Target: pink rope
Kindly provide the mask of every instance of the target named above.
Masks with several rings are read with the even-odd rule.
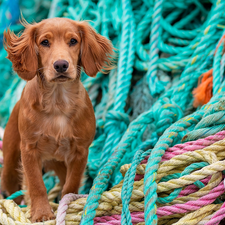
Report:
[[[120,225],[121,223],[121,215],[112,215],[110,216],[95,217],[94,220],[94,224],[99,225],[104,225],[102,224],[109,225]],[[142,212],[132,212],[131,215],[132,220],[132,224],[136,224],[140,222],[144,222],[144,213]]]
[[[193,193],[199,190],[200,189],[196,186],[194,185],[190,185],[188,186],[183,190],[181,191],[177,198],[183,197]]]
[[[142,174],[136,174],[134,180],[137,181],[138,181],[144,178],[144,175]]]
[[[3,157],[0,157],[0,164],[3,164]],[[1,140],[0,142],[0,150],[2,150],[2,144],[3,144]]]
[[[210,204],[215,201],[217,197],[218,197],[225,192],[223,191],[225,191],[223,182],[221,182],[218,186],[212,189],[207,195],[202,197],[197,200],[190,201],[185,203],[186,204],[176,204],[171,206],[167,206],[161,207],[157,209],[157,214],[159,218],[163,216],[171,215],[179,213],[186,213],[190,211],[196,210],[206,205]]]
[[[162,159],[162,161],[164,161],[168,160],[177,155],[179,155],[189,151],[194,151],[200,149],[202,149],[212,144],[225,138],[225,131],[221,131],[214,135],[206,137],[206,138],[188,142],[181,144],[179,144],[167,149],[167,150],[163,156]]]
[[[207,195],[202,197],[197,200],[187,202],[183,204],[176,204],[171,206],[167,206],[161,207],[157,209],[157,214],[159,218],[163,216],[176,214],[179,213],[186,213],[191,211],[196,210],[215,201],[217,197],[219,197],[225,191],[224,186],[222,181],[218,186],[212,189]],[[222,131],[214,135],[201,139],[195,141],[187,142],[183,144],[179,144],[172,147],[167,150],[162,158],[162,162],[168,160],[177,155],[179,155],[189,151],[193,151],[204,148],[212,144],[225,138],[225,131]],[[94,221],[96,225],[104,224],[109,225],[117,225],[121,224],[121,215],[113,215],[111,216],[95,217]],[[212,218],[206,225],[215,225],[219,223],[225,216],[225,202],[220,209]],[[183,190],[181,192],[178,197],[182,197],[195,192],[200,189],[193,184],[188,186]],[[141,222],[144,222],[144,212],[137,212],[135,213],[131,213],[132,221],[133,224]],[[142,175],[138,174],[135,176],[135,180],[139,180],[145,177]],[[207,184],[211,177],[208,177],[200,181]],[[149,155],[140,163],[143,164],[147,163]]]
[[[174,157],[174,156],[182,154],[189,151],[193,151],[202,149],[212,144],[225,138],[225,131],[221,131],[217,133],[217,134],[206,137],[206,138],[188,142],[182,144],[178,144],[170,148],[168,148],[162,158],[161,162],[168,160]],[[137,173],[134,180],[136,181],[140,180],[144,178],[144,175],[138,175]],[[141,164],[146,164],[148,160],[149,156],[148,156],[143,160],[142,160]]]
[[[224,202],[220,209],[216,212],[210,220],[211,221],[209,221],[204,225],[218,225],[221,220],[225,218],[225,204]]]
[[[65,225],[65,221],[66,211],[68,208],[68,204],[69,206],[70,202],[74,201],[80,198],[85,198],[89,195],[81,195],[69,193],[70,194],[67,194],[63,197],[59,203],[58,210],[56,218],[56,225]]]
[[[188,185],[184,190],[182,190],[178,196],[178,198],[181,197],[186,196],[199,190],[199,188],[193,184],[190,184],[192,185]],[[208,177],[201,180],[200,181],[204,184],[206,185],[209,181],[211,178],[211,176]]]
[[[183,204],[176,204],[171,206],[167,206],[161,207],[157,209],[157,214],[159,218],[163,216],[165,216],[182,213],[187,213],[194,210],[198,210],[198,209],[215,201],[217,197],[218,197],[225,192],[223,181],[218,186],[212,189],[207,195],[202,197],[197,200],[189,201]],[[121,216],[119,215],[111,215],[113,216],[109,216],[97,217],[94,220],[94,221],[96,225],[104,225],[102,224],[109,225],[117,225],[121,224]],[[208,225],[213,225],[222,220],[225,216],[225,204],[224,202],[223,206],[212,218],[214,222],[207,224]],[[136,213],[131,213],[132,222],[133,224],[141,222],[144,222],[144,212],[134,212]],[[210,177],[206,178],[201,181],[206,184]],[[193,185],[189,185],[189,190],[191,190],[191,186]]]
[[[170,148],[168,148],[162,158],[162,161],[164,161],[168,160],[177,155],[179,155],[189,151],[194,151],[200,149],[202,149],[212,144],[225,138],[225,131],[221,131],[217,133],[217,134],[206,137],[206,138],[188,142],[182,144],[178,144]],[[148,156],[140,163],[142,164],[146,164],[149,156]]]

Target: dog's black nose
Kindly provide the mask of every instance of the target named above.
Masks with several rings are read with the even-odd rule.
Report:
[[[65,60],[57,60],[53,65],[55,70],[60,73],[61,71],[61,73],[66,72],[66,71],[68,68],[69,67],[69,63]]]

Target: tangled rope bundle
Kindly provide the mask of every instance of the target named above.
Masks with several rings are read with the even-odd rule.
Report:
[[[57,217],[56,221],[49,221],[44,224],[203,224],[219,224],[224,217],[224,173],[225,168],[224,139],[225,106],[224,57],[225,0],[171,0],[167,1],[159,0],[141,1],[123,0],[91,1],[67,0],[22,1],[19,5],[27,22],[37,21],[49,17],[62,16],[77,20],[84,19],[94,21],[90,24],[101,34],[111,39],[118,52],[118,67],[106,75],[99,73],[95,79],[82,75],[82,81],[89,94],[93,104],[97,121],[96,137],[90,148],[84,183],[80,190],[80,194],[88,194],[88,196],[70,194],[57,203],[51,203]],[[4,128],[12,109],[19,97],[25,84],[12,71],[10,62],[5,59],[6,53],[2,48],[0,55],[0,71],[3,75],[0,90],[0,124]],[[19,208],[11,200],[1,199],[0,204],[0,224],[29,224],[29,207]],[[7,25],[11,24],[11,28],[18,32],[23,28],[18,24],[18,0],[0,0],[0,12],[5,12],[4,20],[0,20],[0,37]],[[193,106],[194,100],[192,92],[198,86],[198,81],[202,74],[210,74],[211,83],[210,101],[205,105],[197,109]],[[46,174],[44,178],[50,201],[55,201],[60,191],[57,179],[53,174]],[[9,198],[13,199],[24,192],[20,192]]]
[[[161,161],[156,178],[158,195],[157,204],[158,208],[156,213],[159,219],[158,224],[217,224],[225,217],[224,211],[225,205],[222,200],[225,192],[223,171],[225,170],[225,154],[224,150],[225,144],[225,130],[212,136],[199,140],[177,145],[168,149],[171,152],[176,152],[178,149],[184,153],[176,155],[170,159]],[[122,182],[102,194],[94,221],[95,224],[123,224],[121,214],[123,210],[121,195],[122,194],[125,181]],[[60,201],[59,205],[55,203],[50,203],[57,214],[57,221],[50,221],[44,223],[48,224],[79,224],[87,200],[87,196],[83,195],[68,194]],[[1,210],[0,222],[3,224],[30,224],[29,219],[29,208],[24,208],[20,209],[12,200],[0,200]],[[139,224],[144,222],[144,204],[143,200],[144,196],[143,189],[144,187],[143,178],[138,177],[133,184],[133,189],[129,205],[130,217],[133,224]],[[136,175],[145,174],[145,161],[136,168]],[[121,171],[126,177],[132,165],[125,165],[121,167]],[[191,147],[192,151],[186,150]],[[49,199],[52,194],[53,193],[49,193]]]

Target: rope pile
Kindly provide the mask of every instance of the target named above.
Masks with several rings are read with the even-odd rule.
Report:
[[[157,175],[155,179],[158,184],[157,189],[158,196],[157,203],[157,207],[158,224],[205,224],[210,225],[218,224],[225,216],[225,203],[223,203],[225,190],[224,184],[225,156],[224,148],[225,146],[225,130],[212,136],[199,140],[177,145],[168,149],[168,152],[174,152],[179,151],[184,152],[175,156],[168,160],[162,160],[159,167]],[[125,180],[102,194],[96,213],[94,220],[95,224],[118,224],[125,223],[120,215],[123,211],[122,203],[124,200],[121,196],[125,182]],[[61,200],[59,205],[55,203],[51,204],[57,215],[57,224],[79,224],[87,200],[87,196],[81,195],[68,194]],[[136,178],[132,185],[133,189],[129,204],[130,218],[133,224],[139,224],[144,223],[144,195],[143,191],[144,187],[143,179],[139,176],[145,174],[146,160],[143,160],[136,170]],[[0,222],[3,224],[29,224],[29,207],[20,209],[12,200],[0,200],[1,210]],[[126,176],[132,165],[123,165],[121,169],[122,174]],[[49,221],[45,224],[55,224],[55,221]],[[170,158],[170,153],[164,155]],[[193,149],[190,151],[186,149]]]
[[[225,154],[223,150],[225,143],[225,106],[224,56],[225,0],[167,0],[144,0],[140,1],[124,0],[79,0],[28,1],[0,0],[0,12],[5,12],[4,20],[0,20],[0,38],[5,27],[11,24],[11,28],[18,32],[23,29],[18,22],[18,3],[21,8],[23,15],[28,22],[39,21],[44,18],[58,17],[66,17],[76,20],[91,20],[90,24],[100,33],[110,39],[118,52],[118,67],[106,75],[100,73],[94,79],[82,74],[82,81],[89,94],[93,104],[97,121],[96,136],[90,148],[84,183],[80,190],[80,195],[67,195],[57,204],[60,188],[56,177],[52,174],[44,175],[45,182],[51,204],[57,217],[56,221],[48,221],[44,224],[193,224],[218,224],[225,217],[224,186]],[[0,55],[0,71],[3,75],[0,90],[0,125],[4,128],[13,107],[20,96],[25,83],[13,73],[10,62],[5,59],[6,53],[2,48]],[[29,207],[20,208],[11,200],[1,199],[0,204],[0,224],[29,224]],[[203,73],[209,75],[211,86],[210,97],[206,102],[199,100],[197,105],[192,93]]]

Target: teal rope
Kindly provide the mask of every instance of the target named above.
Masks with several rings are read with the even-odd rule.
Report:
[[[5,199],[12,200],[20,196],[23,196],[26,192],[26,190],[22,190],[18,191],[14,193]]]
[[[178,174],[177,174],[176,178],[179,178],[185,175],[187,175],[191,173],[193,171],[197,169],[200,169],[210,164],[206,163],[207,162],[201,162],[199,163],[193,163],[185,168],[182,173]],[[157,202],[163,204],[172,202],[179,194],[181,192],[182,188],[177,188],[166,197],[159,197],[157,198]],[[193,183],[197,185],[195,186],[201,185],[201,188],[205,186],[204,185],[203,183],[199,181],[199,182],[195,183],[197,182]],[[173,177],[167,177],[168,180],[173,179],[175,178]],[[164,180],[166,179],[162,179],[162,182],[166,181]]]
[[[134,178],[136,173],[136,169],[137,167],[144,158],[149,154],[150,154],[151,150],[145,152],[141,149],[145,149],[146,146],[145,145],[146,143],[143,143],[139,150],[135,153],[134,158],[134,159],[132,162],[131,166],[126,173],[124,179],[121,196],[122,202],[123,207],[122,208],[121,220],[122,224],[131,224],[131,215],[129,209],[129,204],[133,189]],[[147,145],[148,145],[152,144],[148,142],[147,141]]]
[[[221,84],[222,78],[220,76],[220,63],[222,58],[222,54],[224,46],[224,41],[223,41],[218,48],[217,53],[216,51],[213,67],[213,94],[216,94],[218,92],[220,84]]]
[[[195,0],[181,1],[174,0],[164,1],[127,1],[111,0],[87,1],[64,0],[44,1],[40,4],[36,1],[21,1],[21,8],[26,19],[38,21],[47,17],[61,16],[78,20],[91,20],[90,24],[99,32],[110,39],[118,50],[118,69],[112,70],[109,75],[98,74],[95,80],[82,73],[82,81],[89,94],[94,107],[97,121],[96,136],[94,141],[90,148],[86,172],[87,179],[80,192],[88,193],[93,182],[94,183],[84,210],[87,214],[83,215],[82,223],[92,223],[101,193],[108,187],[115,185],[124,177],[118,172],[121,165],[132,162],[131,166],[124,178],[124,183],[122,191],[123,201],[122,220],[125,224],[130,224],[129,204],[136,167],[144,156],[157,157],[156,164],[161,156],[156,154],[154,146],[165,143],[169,145],[180,143],[184,135],[183,141],[192,140],[209,135],[224,128],[224,115],[223,110],[211,112],[214,118],[206,114],[206,109],[202,108],[193,116],[187,117],[191,122],[183,120],[174,125],[182,127],[174,128],[173,123],[194,111],[192,104],[193,100],[192,91],[196,86],[199,76],[210,68],[214,67],[214,97],[219,96],[223,93],[223,80],[224,70],[223,66],[224,58],[218,51],[214,57],[215,47],[223,32],[224,18],[224,1],[219,2],[211,1],[212,5],[211,10],[209,2]],[[23,82],[15,78],[9,62],[1,56],[0,72],[5,76],[1,84],[4,89],[0,89],[0,96],[5,94],[1,101],[0,118],[1,125],[5,126],[9,115],[15,103],[18,99],[24,86]],[[156,220],[151,211],[153,204],[147,202],[153,196],[152,201],[157,200],[156,193],[154,188],[146,195],[145,204],[152,206],[145,209]],[[176,135],[166,141],[167,129],[177,131]],[[146,183],[151,174],[148,170],[145,179],[145,189],[152,184]],[[219,98],[215,98],[209,103],[216,107],[222,104],[214,104]],[[22,28],[17,24],[12,26],[18,33]],[[154,97],[149,94],[149,88],[155,89]],[[158,139],[164,134],[165,141]],[[158,25],[160,29],[152,29]],[[10,83],[15,79],[14,86]],[[149,78],[150,72],[153,83]],[[49,184],[54,181],[49,179]],[[10,92],[6,92],[9,87]]]
[[[170,129],[165,132],[159,140],[155,147],[152,151],[152,153],[148,161],[146,168],[146,172],[147,176],[145,176],[144,181],[144,193],[146,197],[145,200],[145,221],[149,224],[154,224],[157,222],[157,218],[155,210],[155,204],[157,197],[156,191],[157,187],[154,178],[156,175],[157,168],[162,156],[165,151],[170,145],[171,141],[172,141],[170,136],[170,138],[168,138],[168,132],[175,131],[172,129],[178,129],[174,126],[178,126],[179,125],[175,123]],[[218,109],[223,110],[223,100],[218,103],[218,107],[214,107],[214,109]],[[195,118],[196,114],[199,116],[199,113],[203,114],[203,110],[201,111],[197,111],[195,114],[191,115],[191,118]],[[172,137],[177,134],[173,133]],[[213,98],[209,104],[215,99]],[[217,94],[217,99],[216,99],[218,102],[218,96]],[[187,118],[184,118],[183,121]],[[222,129],[222,127],[219,128]]]
[[[133,171],[128,170],[125,177],[124,182],[122,189],[121,197],[123,206],[122,210],[121,219],[121,224],[132,224],[131,215],[129,209],[129,204],[132,192],[134,181],[134,179],[129,179],[129,176],[133,178],[135,176],[136,168],[140,162],[139,157],[144,153],[142,152],[144,151],[140,150],[138,151],[137,151],[132,162],[133,166]],[[128,187],[128,183],[129,185],[129,187]],[[130,184],[129,182],[130,180]],[[126,186],[127,188],[125,188]]]
[[[126,129],[129,122],[128,116],[122,113],[125,105],[125,100],[129,91],[131,76],[133,69],[132,69],[134,61],[135,37],[135,25],[131,15],[132,10],[128,0],[127,3],[123,4],[125,13],[124,16],[124,20],[123,33],[121,41],[121,47],[122,51],[120,53],[120,58],[118,67],[117,86],[115,96],[114,111],[109,111],[106,117],[105,132],[108,133],[105,146],[104,146],[100,167],[105,164],[108,158],[112,153],[114,148],[118,143]],[[116,127],[120,126],[119,132],[115,135]]]
[[[151,46],[150,53],[150,66],[147,75],[147,81],[149,84],[149,88],[152,96],[153,96],[160,93],[164,90],[163,85],[163,84],[159,82],[157,75],[157,61],[159,57],[158,40],[159,37],[161,33],[161,28],[160,23],[161,15],[163,4],[163,0],[156,0],[155,3],[155,5],[153,11],[153,20],[151,26],[151,31],[150,42]]]
[[[109,126],[110,127],[106,140],[106,144],[104,147],[103,152],[102,162],[101,166],[105,165],[108,155],[103,153],[107,153],[113,150],[114,146],[116,146],[127,127],[126,123],[129,123],[129,119],[126,114],[123,113],[125,104],[124,103],[128,93],[130,84],[132,70],[134,61],[135,37],[135,25],[132,16],[132,11],[131,4],[129,0],[123,0],[122,2],[124,14],[123,17],[124,22],[123,25],[121,44],[122,51],[120,53],[118,75],[117,82],[117,86],[115,98],[114,109],[115,111],[108,112],[106,116],[107,122],[105,126],[106,132]],[[94,203],[96,199],[100,198],[100,194],[106,189],[106,185],[103,189],[103,186],[101,189],[97,188],[91,190],[88,197],[88,201],[93,202],[93,204],[85,206],[84,211],[86,212],[82,217],[81,224],[93,223],[93,219],[95,215],[95,210],[99,203]],[[119,123],[115,120],[121,121],[125,121],[125,123],[120,123],[119,134],[118,133],[118,125]],[[121,93],[121,87],[123,90]],[[93,185],[97,182],[95,181]]]

